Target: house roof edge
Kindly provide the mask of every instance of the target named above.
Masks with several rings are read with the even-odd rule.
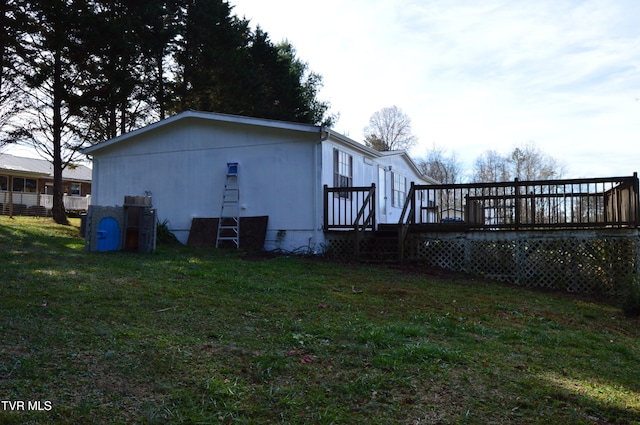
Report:
[[[132,131],[83,149],[81,153],[90,154],[94,152],[113,145],[125,140],[184,119],[192,118],[250,125],[255,125],[265,127],[312,133],[319,133],[323,131],[322,127],[310,124],[299,123],[269,119],[211,112],[188,110]]]

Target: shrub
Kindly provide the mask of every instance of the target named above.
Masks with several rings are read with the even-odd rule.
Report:
[[[625,279],[623,287],[621,307],[626,317],[636,317],[640,316],[640,282],[637,276],[634,274]]]
[[[169,244],[167,245],[175,244],[179,244],[177,237],[170,231],[169,226],[169,222],[166,218],[164,221],[160,222],[158,221],[157,225],[156,234],[156,239],[158,244]]]

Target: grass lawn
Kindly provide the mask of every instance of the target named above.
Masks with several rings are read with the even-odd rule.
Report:
[[[337,263],[320,259],[275,257],[224,250],[161,246],[155,254],[84,253],[77,226],[57,226],[50,219],[0,218],[0,424],[214,424],[218,423],[357,424],[640,424],[640,319],[626,319],[620,310],[605,301],[561,293],[544,293],[485,281],[397,267]]]

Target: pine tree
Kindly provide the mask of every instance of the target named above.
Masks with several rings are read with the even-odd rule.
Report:
[[[22,99],[21,92],[16,88],[20,86],[20,75],[16,71],[14,64],[21,49],[22,25],[23,17],[19,6],[15,0],[0,0],[0,146],[13,142],[9,134],[12,120],[22,111]]]
[[[78,37],[77,12],[85,7],[81,0],[34,0],[23,4],[28,31],[22,41],[22,49],[16,64],[25,84],[25,98],[29,112],[21,117],[29,123],[12,135],[30,144],[44,157],[49,159],[53,166],[53,201],[52,214],[55,221],[60,224],[68,224],[63,202],[62,171],[77,155],[78,140],[73,130],[77,123],[69,108],[69,100],[73,93],[77,70]]]

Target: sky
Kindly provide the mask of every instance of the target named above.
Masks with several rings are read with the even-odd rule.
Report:
[[[628,176],[640,169],[640,0],[325,0],[321,2],[302,0],[230,0],[235,14],[250,20],[252,27],[259,25],[275,43],[287,39],[295,47],[299,58],[324,79],[318,98],[331,103],[331,112],[340,114],[334,130],[360,142],[371,115],[382,108],[396,105],[410,118],[420,143],[409,152],[414,159],[424,158],[432,147],[443,148],[449,154],[455,154],[465,175],[470,177],[475,160],[489,149],[505,155],[517,147],[532,142],[542,151],[565,165],[564,178]]]
[[[640,169],[640,0],[416,0],[229,0],[235,14],[250,20],[252,27],[260,26],[275,43],[287,39],[296,49],[299,58],[324,79],[318,98],[331,104],[331,113],[339,114],[334,130],[360,142],[371,115],[384,107],[397,106],[412,120],[414,134],[420,141],[409,153],[416,160],[426,157],[429,150],[435,147],[456,156],[466,180],[470,180],[476,158],[491,149],[503,155],[530,142],[564,165],[564,178],[628,176]],[[11,148],[6,153],[30,155],[25,148]]]

